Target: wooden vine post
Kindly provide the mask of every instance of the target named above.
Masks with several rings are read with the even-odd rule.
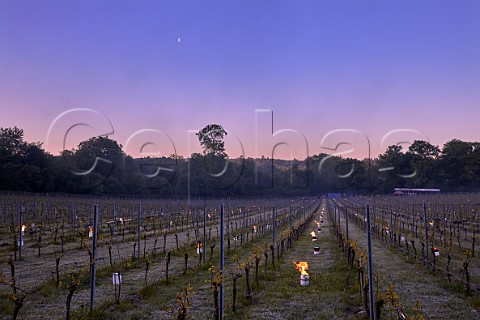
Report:
[[[90,263],[90,311],[93,311],[95,300],[95,296],[96,274],[96,257],[97,235],[97,231],[98,209],[98,204],[96,204],[94,208],[94,218],[92,247]]]

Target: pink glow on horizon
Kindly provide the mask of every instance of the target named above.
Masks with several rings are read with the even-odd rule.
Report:
[[[341,156],[363,159],[368,157],[368,144],[358,137],[350,135],[337,135],[322,148],[321,141],[329,132],[336,129],[328,130],[334,126],[326,126],[317,132],[311,128],[297,129],[297,131],[305,136],[308,144],[308,155],[310,156],[321,153],[337,153],[353,148],[356,150]],[[428,140],[433,144],[442,147],[444,143],[454,138],[466,141],[477,141],[474,124],[465,125],[475,121],[475,119],[461,123],[453,123],[449,125],[450,130],[444,130],[445,125],[434,125],[431,129],[423,126],[423,130],[417,129],[424,135],[405,132],[398,137],[398,141]],[[160,124],[155,130],[159,130],[170,137],[173,143],[175,150],[165,141],[149,146],[144,151],[152,153],[144,156],[168,156],[176,151],[177,155],[187,157],[194,152],[202,153],[202,151],[194,134],[187,132],[200,130],[203,124],[193,129],[176,127],[167,132]],[[226,149],[231,159],[239,157],[242,153],[238,140],[241,140],[246,157],[256,157],[255,149],[254,122],[253,120],[244,125],[238,125],[233,129],[224,123],[230,122],[213,121],[204,123],[221,123],[231,134],[226,136]],[[384,125],[366,129],[364,135],[370,140],[370,157],[375,158],[386,150],[386,146],[398,143],[391,139],[387,140],[385,145],[381,146],[381,141],[384,135],[393,130],[402,129],[407,129],[407,127],[389,127]],[[47,121],[41,123],[39,118],[21,122],[2,123],[3,127],[16,125],[24,129],[26,140],[30,142],[39,141],[45,143],[49,124]],[[148,143],[151,139],[145,137],[135,145],[131,145],[126,151],[125,144],[130,136],[140,129],[132,130],[123,125],[118,125],[112,120],[112,125],[115,131],[108,136],[123,146],[126,153],[134,157],[142,156],[135,150],[140,150],[140,143]],[[92,128],[80,126],[73,129],[67,137],[65,149],[69,150],[77,147],[80,142],[94,136],[104,134],[106,128]],[[289,159],[304,159],[305,150],[302,145],[293,144],[294,148],[284,145],[278,146],[275,151],[274,158]],[[55,133],[48,146],[44,144],[46,151],[56,155],[63,149],[63,131],[65,126]],[[264,156],[270,158],[272,150],[268,144],[259,149],[258,157]],[[337,143],[348,142],[352,145],[340,145],[337,151],[331,150]],[[286,119],[275,111],[275,119],[287,123]],[[435,123],[446,123],[435,118]],[[274,126],[275,130],[280,130],[280,126]],[[252,119],[255,110],[251,110]],[[290,118],[294,123],[296,118]],[[408,144],[402,146],[408,149]],[[237,140],[233,135],[238,136]],[[101,123],[97,121],[97,126]],[[456,132],[454,136],[451,132]],[[269,139],[267,135],[264,139]]]
[[[433,9],[428,3],[397,1],[382,3],[332,2],[314,1],[307,4],[248,1],[240,3],[227,2],[217,6],[201,5],[195,2],[147,2],[139,6],[127,3],[113,7],[107,3],[68,3],[4,2],[0,4],[0,40],[2,52],[0,56],[0,93],[1,127],[17,126],[24,129],[26,141],[46,142],[48,128],[59,114],[73,108],[90,108],[104,115],[111,122],[114,132],[108,136],[124,146],[134,133],[146,129],[158,130],[170,137],[178,155],[188,157],[190,152],[202,152],[188,131],[198,130],[211,123],[220,124],[233,134],[227,137],[227,151],[233,159],[241,155],[240,140],[246,157],[271,157],[274,143],[288,142],[276,148],[275,158],[305,158],[306,151],[301,138],[286,134],[285,141],[270,138],[271,133],[288,129],[303,135],[308,144],[308,156],[330,151],[321,147],[322,139],[330,132],[340,129],[356,130],[368,138],[370,145],[370,157],[375,158],[386,150],[381,140],[389,131],[400,129],[418,130],[434,144],[442,147],[445,142],[455,138],[467,141],[480,141],[478,128],[480,93],[480,2],[465,2],[452,6],[450,2],[439,0]],[[59,127],[45,148],[54,155],[62,150],[64,133],[77,121],[91,124],[73,128],[65,141],[65,149],[75,148],[80,141],[105,132],[104,123],[88,118],[72,118]],[[344,157],[368,158],[368,147],[361,138],[341,135],[328,142],[330,148],[346,139],[356,149]],[[273,123],[261,127],[261,137],[256,150],[255,113],[259,109],[274,110]],[[173,149],[161,138],[158,147],[150,143],[146,151],[168,157]],[[125,150],[137,157],[141,141]],[[397,139],[411,141],[414,137],[408,135]],[[349,149],[344,143],[338,151]]]

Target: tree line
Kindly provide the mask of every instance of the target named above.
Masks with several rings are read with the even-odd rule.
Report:
[[[23,130],[18,128],[0,128],[0,190],[13,191],[86,194],[91,195],[137,195],[182,197],[223,196],[279,196],[320,195],[330,192],[357,194],[392,193],[395,187],[429,188],[439,188],[443,191],[476,191],[480,189],[480,143],[453,139],[440,148],[422,140],[415,141],[405,150],[399,145],[389,146],[384,153],[373,159],[360,160],[321,154],[311,156],[303,160],[283,160],[267,158],[256,159],[248,158],[229,159],[224,147],[223,139],[226,133],[220,125],[207,125],[197,134],[200,144],[204,149],[204,153],[194,153],[188,158],[177,157],[143,158],[134,159],[123,151],[121,145],[108,137],[95,137],[81,142],[76,149],[63,151],[58,157],[46,152],[38,142],[32,143],[24,140]]]

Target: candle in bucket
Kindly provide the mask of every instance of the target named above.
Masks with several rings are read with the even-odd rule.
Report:
[[[122,277],[121,273],[112,273],[112,281],[114,285],[120,285],[122,282]]]
[[[300,273],[301,274],[300,278],[300,282],[301,286],[305,286],[309,285],[308,262],[298,262],[297,264],[294,260],[295,267]]]
[[[312,237],[312,241],[315,242],[313,241],[317,241],[317,237],[314,231],[313,231],[310,233]]]
[[[319,255],[320,253],[320,247],[316,246],[314,248],[314,253],[315,255]]]
[[[198,241],[197,244],[197,254],[203,253],[203,245],[201,241]]]

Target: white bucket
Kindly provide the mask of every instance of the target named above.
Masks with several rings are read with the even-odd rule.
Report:
[[[112,273],[112,283],[115,285],[120,285],[122,282],[122,277],[121,273]]]
[[[300,282],[301,286],[305,286],[309,285],[309,276],[308,274],[306,275],[301,275],[300,280]]]

